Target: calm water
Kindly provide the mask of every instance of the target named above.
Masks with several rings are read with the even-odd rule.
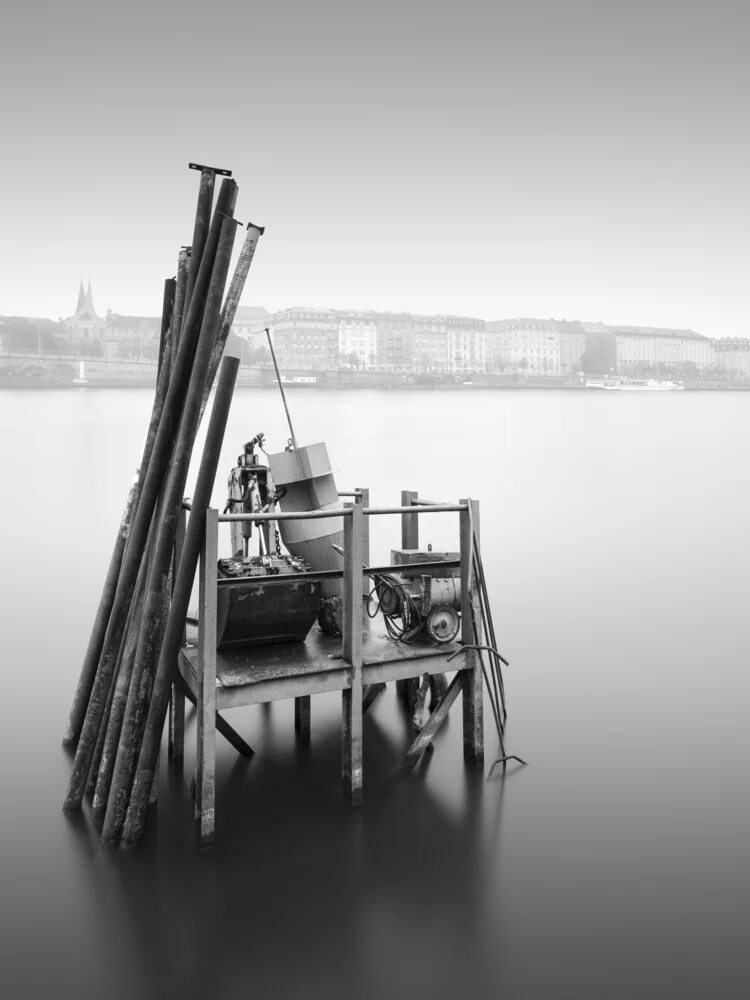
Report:
[[[750,830],[747,637],[750,399],[747,395],[530,392],[443,394],[291,394],[299,441],[326,440],[340,489],[370,486],[373,505],[397,504],[401,488],[435,499],[478,498],[489,588],[502,649],[510,661],[508,746],[531,763],[488,784],[463,768],[460,708],[454,710],[426,767],[400,783],[391,776],[410,738],[391,685],[365,719],[365,806],[353,813],[340,797],[339,697],[314,699],[312,746],[302,754],[295,749],[291,704],[235,710],[228,717],[259,752],[247,763],[218,739],[217,849],[202,857],[194,852],[189,787],[195,733],[191,717],[184,777],[163,772],[158,817],[132,860],[102,853],[84,821],[70,822],[60,813],[71,761],[59,745],[119,518],[146,426],[152,395],[144,389],[0,392],[3,635],[1,933],[3,996],[150,997],[433,997],[578,998],[745,996],[750,915]],[[225,477],[245,441],[261,429],[279,450],[287,438],[280,401],[269,392],[237,392],[213,501],[223,507]],[[401,538],[397,517],[374,524],[373,557],[384,559]],[[452,518],[424,519],[423,542],[456,543]],[[486,711],[487,760],[497,746]]]

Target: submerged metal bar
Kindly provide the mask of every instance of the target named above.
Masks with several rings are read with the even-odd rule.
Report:
[[[434,738],[462,688],[464,677],[463,671],[458,671],[452,681],[439,704],[432,712],[427,722],[410,747],[398,768],[396,773],[402,773],[412,769]]]

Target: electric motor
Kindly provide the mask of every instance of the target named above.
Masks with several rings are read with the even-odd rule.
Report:
[[[429,638],[438,643],[450,643],[458,633],[460,625],[459,613],[452,606],[443,605],[432,609],[425,620],[425,629]]]

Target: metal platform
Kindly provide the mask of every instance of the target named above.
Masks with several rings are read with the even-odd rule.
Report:
[[[252,750],[219,713],[228,708],[293,698],[295,702],[295,730],[301,740],[309,740],[311,699],[316,693],[342,692],[342,785],[353,804],[361,802],[363,787],[362,750],[362,716],[386,681],[407,681],[455,671],[455,676],[404,758],[402,768],[411,768],[426,750],[459,694],[463,695],[463,755],[473,765],[482,766],[484,760],[482,686],[482,666],[476,652],[473,622],[478,612],[472,565],[472,536],[477,537],[479,511],[476,501],[462,500],[457,504],[420,506],[416,493],[404,490],[400,507],[369,508],[367,490],[357,490],[355,503],[330,511],[219,515],[216,509],[206,511],[205,533],[200,564],[199,627],[189,625],[178,658],[179,682],[174,684],[170,714],[169,756],[176,763],[183,758],[185,697],[195,702],[197,710],[196,745],[196,816],[201,844],[211,844],[214,836],[215,784],[215,737],[217,729],[241,754],[252,755]],[[218,533],[221,522],[329,518],[336,515],[344,523],[343,569],[308,576],[341,579],[343,603],[343,637],[328,637],[315,624],[304,642],[284,643],[217,651]],[[460,542],[461,641],[438,645],[426,639],[411,644],[390,639],[380,616],[368,620],[363,614],[368,587],[368,518],[377,515],[401,515],[401,548],[418,549],[418,517],[437,512],[458,514]],[[379,567],[370,572],[396,570],[402,567]]]
[[[346,689],[351,688],[351,666],[344,661],[342,640],[325,635],[316,625],[304,642],[278,644],[231,651],[218,651],[216,655],[216,710]],[[448,665],[448,658],[462,647],[455,642],[439,645],[427,643],[407,644],[388,639],[382,618],[378,616],[368,621],[363,631],[363,686],[401,680],[462,669],[457,659]],[[189,624],[187,631],[187,644],[181,650],[179,662],[180,673],[193,692],[197,692],[199,664],[198,628]]]

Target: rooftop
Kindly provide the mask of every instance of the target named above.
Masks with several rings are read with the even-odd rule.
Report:
[[[143,324],[153,327],[161,328],[161,317],[141,316],[130,316],[115,314],[111,314],[107,319],[107,327],[128,327],[139,326]]]
[[[672,338],[679,339],[700,339],[705,340],[710,339],[703,335],[691,330],[686,330],[665,328],[630,326],[618,326],[608,325],[608,329],[613,335],[636,336],[651,336]]]

